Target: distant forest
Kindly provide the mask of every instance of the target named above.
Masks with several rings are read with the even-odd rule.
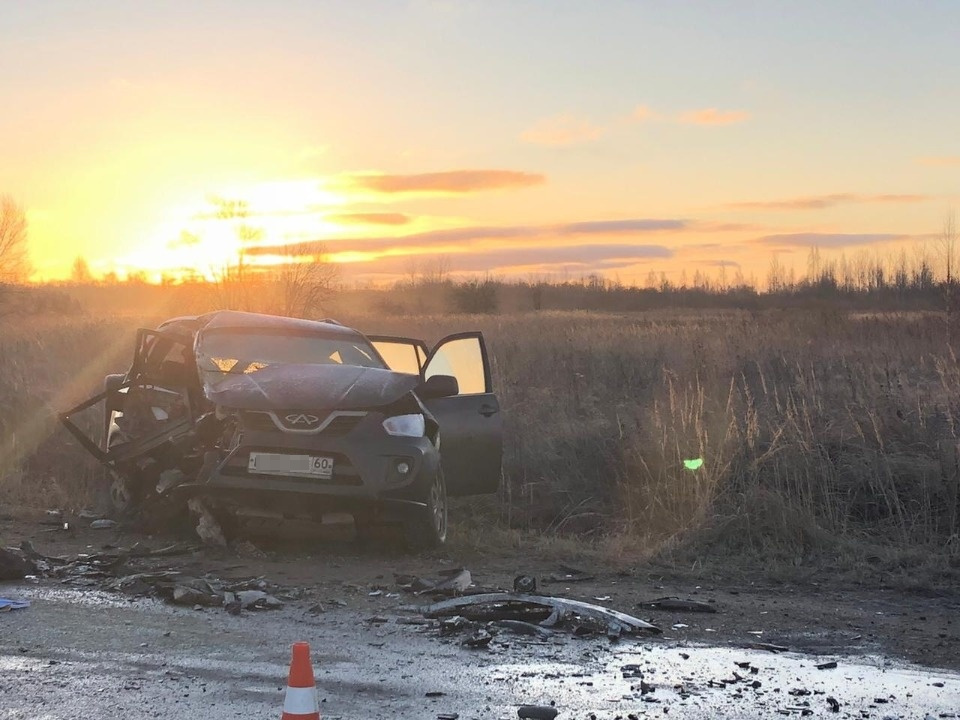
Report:
[[[952,315],[960,305],[960,279],[958,275],[952,235],[931,253],[924,249],[887,257],[860,252],[853,256],[825,259],[818,248],[809,249],[805,272],[799,273],[773,258],[764,278],[747,277],[734,265],[723,266],[711,274],[697,270],[674,279],[652,270],[640,286],[590,273],[576,278],[538,277],[507,281],[493,276],[460,278],[449,272],[444,258],[436,259],[392,283],[376,286],[345,282],[335,266],[318,259],[311,271],[275,269],[260,272],[248,267],[241,279],[228,277],[213,283],[201,281],[148,283],[141,274],[122,281],[115,276],[96,281],[79,261],[72,280],[31,287],[0,285],[0,303],[7,311],[104,312],[134,313],[147,307],[168,312],[198,312],[219,307],[310,316],[337,309],[388,314],[425,313],[488,313],[560,310],[624,312],[658,309],[733,309],[756,310],[783,308],[879,311],[942,311]]]

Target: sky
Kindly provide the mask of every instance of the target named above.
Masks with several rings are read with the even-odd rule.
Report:
[[[505,278],[574,278],[593,273],[641,285],[649,273],[741,272],[762,277],[773,260],[801,268],[812,245],[828,253],[885,255],[934,243],[960,195],[959,3],[948,1],[649,2],[642,0],[285,0],[129,1],[109,0],[0,0],[0,187],[27,208],[35,280],[66,278],[76,257],[83,256],[94,272],[215,273],[243,252],[265,264],[324,253],[357,282],[381,282],[431,267]]]

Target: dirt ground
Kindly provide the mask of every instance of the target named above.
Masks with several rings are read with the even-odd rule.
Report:
[[[465,683],[488,682],[493,658],[499,673],[516,661],[514,684],[539,673],[549,680],[565,675],[550,664],[583,664],[590,687],[600,687],[635,640],[612,644],[605,638],[565,640],[557,650],[496,642],[482,661],[426,626],[397,627],[392,624],[412,598],[398,591],[393,573],[430,576],[445,568],[467,567],[478,586],[511,589],[515,575],[528,574],[542,579],[561,571],[562,560],[549,554],[487,553],[454,545],[419,557],[383,547],[362,547],[353,540],[350,526],[335,526],[289,539],[253,538],[254,545],[235,550],[203,548],[185,555],[137,561],[136,570],[166,568],[192,575],[232,579],[263,577],[292,591],[296,597],[279,612],[263,611],[233,619],[221,609],[196,610],[105,596],[96,588],[71,588],[50,580],[0,588],[0,595],[33,598],[32,607],[0,615],[0,666],[7,657],[7,678],[37,670],[22,667],[23,658],[42,657],[45,664],[78,662],[75,653],[63,651],[63,633],[48,637],[45,630],[16,631],[24,622],[37,623],[46,611],[54,626],[86,605],[107,609],[97,613],[100,622],[117,612],[120,625],[150,627],[155,621],[174,631],[187,626],[195,638],[194,656],[223,652],[219,624],[241,622],[252,646],[273,641],[268,652],[282,680],[284,655],[298,635],[343,649],[344,643],[373,655],[417,652],[431,669],[415,673],[403,684],[408,695],[398,701],[398,717],[435,717],[445,709],[424,703],[423,696],[438,671],[447,682],[446,659],[465,657]],[[754,578],[726,578],[708,569],[695,572],[641,565],[628,571],[580,564],[594,579],[575,583],[541,583],[540,592],[594,602],[649,620],[663,630],[663,636],[638,641],[648,650],[691,648],[680,655],[706,664],[694,676],[707,694],[711,679],[730,674],[724,652],[752,658],[745,648],[760,642],[786,647],[798,666],[781,666],[782,682],[799,681],[819,659],[849,658],[849,663],[899,666],[904,661],[922,666],[917,682],[936,693],[928,705],[943,717],[960,710],[960,678],[947,671],[960,670],[960,594],[955,586],[908,593],[887,588],[840,585],[825,577],[816,583],[792,584],[767,582],[759,570]],[[0,546],[15,546],[28,539],[42,555],[71,556],[140,543],[156,549],[178,538],[145,536],[129,530],[90,530],[88,520],[73,520],[65,532],[40,513],[14,515],[0,513]],[[470,705],[463,717],[504,717],[510,703],[524,701],[509,694],[472,697],[461,682],[462,693],[447,690],[456,703]],[[637,608],[639,602],[669,596],[696,599],[715,606],[717,613],[670,612]],[[746,709],[740,695],[723,695],[730,717],[760,717],[785,704],[765,704],[755,697]],[[95,622],[86,636],[83,619],[69,620],[69,648],[97,647]],[[28,705],[36,698],[20,686],[0,707],[0,718],[36,717],[17,713],[17,702]],[[351,671],[346,670],[330,700],[343,717],[355,717],[361,706],[340,692]],[[566,687],[551,692],[588,718],[592,704]],[[768,667],[783,662],[784,655],[763,654]],[[80,717],[98,706],[89,704],[70,706]],[[114,703],[135,692],[114,687]],[[52,681],[63,692],[78,690],[73,683]],[[920,702],[921,693],[915,688],[901,696]],[[478,701],[497,712],[475,714]],[[122,634],[110,642],[132,644],[140,635],[121,640]],[[618,717],[608,703],[600,717]],[[836,687],[823,692],[842,693],[849,677]],[[609,692],[625,701],[629,695],[611,687]],[[882,706],[872,706],[877,718],[884,715]],[[849,708],[868,699],[843,701]],[[807,683],[812,686],[826,676],[822,673]],[[74,717],[65,710],[49,717]],[[940,686],[924,681],[941,676]],[[415,638],[396,631],[416,632]]]

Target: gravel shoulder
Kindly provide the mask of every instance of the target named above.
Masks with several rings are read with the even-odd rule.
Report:
[[[186,555],[149,560],[151,566],[228,579],[264,577],[296,592],[280,611],[246,611],[235,617],[216,607],[198,610],[46,581],[0,585],[0,595],[29,598],[32,607],[0,615],[0,718],[40,717],[90,717],[106,709],[133,718],[266,716],[280,708],[291,642],[307,639],[312,645],[324,717],[366,717],[373,706],[389,708],[392,717],[431,718],[448,711],[463,717],[515,717],[518,703],[555,701],[572,712],[560,717],[625,717],[635,706],[647,712],[656,703],[683,707],[684,717],[764,717],[800,701],[824,706],[826,696],[836,697],[854,718],[882,693],[895,696],[877,717],[894,711],[948,713],[960,707],[960,636],[957,625],[960,596],[949,587],[910,593],[879,587],[776,583],[643,566],[630,570],[588,566],[592,581],[541,584],[540,592],[595,602],[650,620],[664,631],[661,637],[612,643],[605,638],[557,638],[549,642],[499,635],[487,651],[468,650],[430,626],[397,623],[412,597],[398,592],[393,573],[429,576],[444,568],[467,567],[478,586],[511,588],[516,574],[530,574],[542,579],[562,570],[556,556],[486,552],[454,547],[424,557],[362,547],[335,531],[325,536],[234,551],[205,548]],[[111,530],[58,531],[33,519],[0,519],[0,545],[14,546],[27,539],[44,555],[72,555],[135,543],[159,548],[171,540]],[[638,609],[637,602],[670,596],[695,599],[716,607],[716,614]],[[759,689],[717,685],[745,660],[758,668]],[[620,677],[623,665],[639,665],[657,692],[641,697],[636,680]],[[782,654],[746,649],[759,642],[790,648]],[[814,693],[806,701],[786,694],[801,685]],[[816,663],[837,660],[838,670],[816,671]]]

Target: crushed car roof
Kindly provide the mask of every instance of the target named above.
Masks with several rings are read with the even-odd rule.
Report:
[[[355,338],[361,334],[357,331],[330,320],[318,321],[264,314],[227,310],[210,313],[200,316],[197,319],[203,331],[253,330],[282,331],[312,334],[316,333]]]

